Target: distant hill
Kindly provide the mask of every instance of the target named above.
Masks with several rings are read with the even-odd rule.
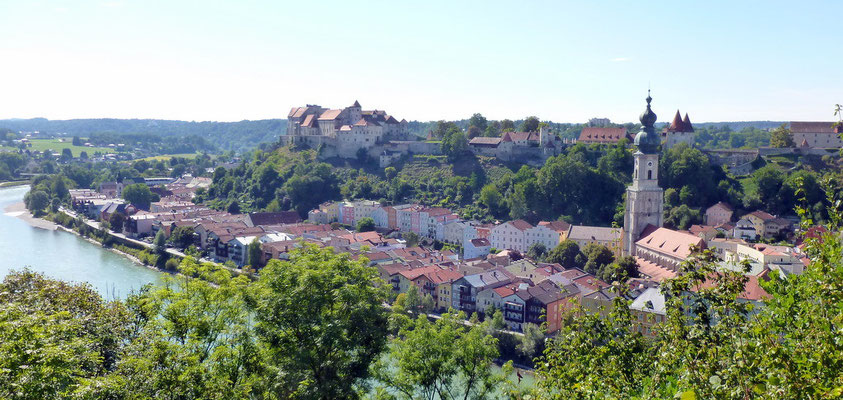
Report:
[[[13,131],[37,131],[53,135],[64,134],[71,136],[87,137],[94,133],[137,134],[149,133],[163,137],[196,135],[206,139],[210,143],[223,150],[245,151],[256,147],[261,143],[277,141],[279,136],[286,131],[286,120],[277,119],[231,122],[158,120],[154,119],[113,119],[109,118],[95,119],[48,120],[42,117],[32,119],[12,119],[0,120],[0,128],[7,128]]]
[[[88,137],[95,133],[134,134],[154,134],[162,137],[175,136],[181,137],[195,135],[203,138],[216,147],[223,150],[234,150],[240,152],[256,148],[260,143],[277,141],[279,136],[286,132],[286,119],[246,120],[237,122],[191,121],[148,119],[116,119],[110,118],[90,119],[52,120],[41,118],[32,119],[10,119],[0,120],[0,129],[5,128],[15,131],[37,131],[52,135],[64,134],[68,136]],[[772,129],[781,125],[783,121],[738,121],[736,122],[716,122],[694,123],[698,128],[711,127],[716,129],[725,126],[736,132],[748,127],[764,130]],[[576,123],[551,123],[551,127],[564,137],[577,137],[584,124]],[[408,127],[411,133],[424,137],[435,127],[436,121],[409,121]],[[468,119],[453,121],[464,130],[468,127]],[[515,127],[519,126],[523,120],[514,120]],[[636,129],[633,124],[626,124],[629,128]]]
[[[692,122],[694,126],[705,127],[721,127],[725,125],[729,126],[730,129],[734,131],[739,131],[747,127],[765,130],[776,128],[790,121],[743,121],[721,122],[712,122],[696,123]]]

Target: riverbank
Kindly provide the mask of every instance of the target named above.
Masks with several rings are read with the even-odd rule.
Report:
[[[35,217],[27,210],[23,202],[17,202],[8,206],[4,209],[4,213],[9,216],[15,217],[24,221],[31,226],[37,228],[48,230],[57,230],[58,225],[50,221]]]
[[[30,182],[29,180],[23,180],[21,181],[12,181],[0,182],[0,188],[8,188],[12,187],[28,185]]]

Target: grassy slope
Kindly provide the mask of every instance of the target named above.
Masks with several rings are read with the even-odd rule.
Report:
[[[93,156],[95,152],[108,153],[114,153],[115,149],[104,147],[96,147],[74,146],[68,138],[65,142],[61,142],[57,139],[32,139],[30,150],[34,150],[41,151],[50,150],[57,153],[61,153],[64,148],[69,148],[72,152],[74,157],[78,157],[82,151],[86,151],[89,157]]]

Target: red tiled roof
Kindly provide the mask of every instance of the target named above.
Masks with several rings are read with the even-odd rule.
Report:
[[[662,267],[652,262],[636,256],[635,259],[638,266],[638,270],[641,275],[648,276],[654,281],[660,282],[661,281],[668,278],[673,278],[676,276],[676,272],[670,270]]]
[[[508,222],[517,229],[523,231],[532,228],[533,226],[529,223],[523,220],[519,219]]]
[[[452,282],[462,277],[464,275],[456,270],[448,269],[441,269],[430,272],[427,275],[428,279],[433,283],[438,285],[439,284],[447,282]]]
[[[627,132],[625,128],[590,127],[584,127],[579,137],[578,141],[582,142],[601,143],[616,143],[622,139],[627,138]]]
[[[676,231],[666,228],[658,228],[650,234],[639,239],[635,245],[657,252],[670,255],[677,258],[684,259],[691,255],[691,251],[690,246],[705,247],[705,242],[702,238],[689,234]]]
[[[749,214],[757,217],[765,221],[771,220],[775,219],[775,217],[764,211],[758,210]]]
[[[327,110],[320,115],[318,119],[321,120],[335,120],[340,114],[343,110],[339,109],[333,109],[331,110]]]
[[[717,203],[708,208],[707,211],[712,209],[716,207],[719,207],[729,211],[734,211],[733,207],[727,203],[721,201]]]
[[[564,221],[550,221],[552,222],[544,221],[540,221],[538,225],[541,226],[546,226],[552,230],[560,233],[568,231],[571,225]]]
[[[832,134],[836,133],[832,122],[800,121],[790,121],[790,128],[793,133],[827,133]]]
[[[693,128],[690,123],[690,122],[686,113],[684,121],[678,109],[677,110],[673,120],[669,126],[664,130],[667,132],[693,132]],[[687,119],[687,124],[685,122]]]

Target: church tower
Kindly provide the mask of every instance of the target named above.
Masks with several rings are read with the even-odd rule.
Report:
[[[624,255],[634,255],[634,243],[639,239],[642,232],[649,224],[661,228],[663,224],[663,190],[658,183],[658,170],[660,135],[655,132],[654,124],[657,118],[650,105],[652,99],[648,90],[647,108],[640,117],[642,128],[637,134],[634,140],[637,150],[634,154],[634,167],[632,184],[627,188],[626,197],[624,225]]]

